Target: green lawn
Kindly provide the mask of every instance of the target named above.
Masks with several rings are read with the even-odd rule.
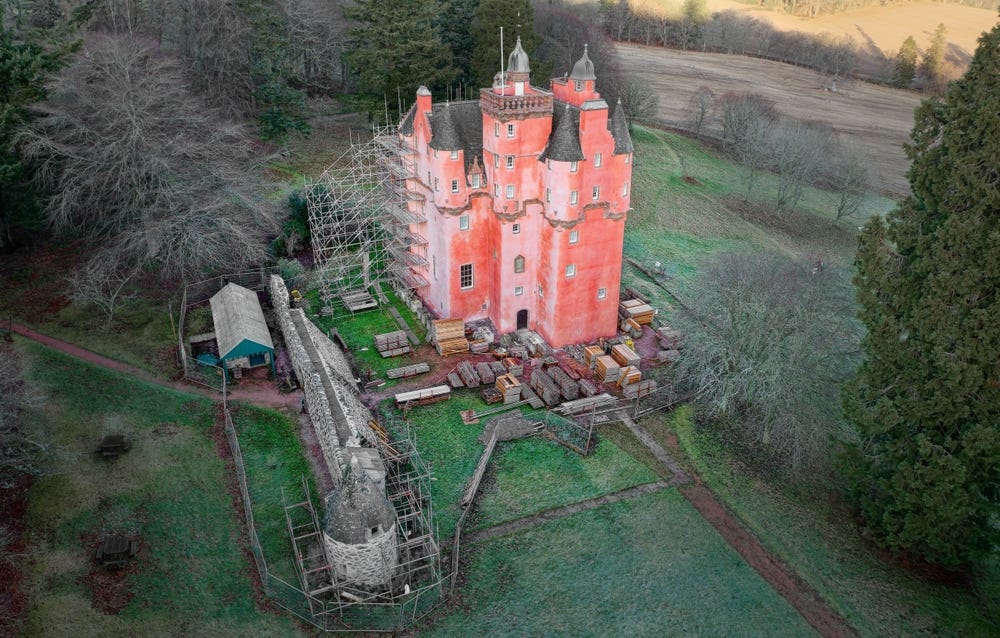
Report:
[[[440,619],[421,636],[574,636],[815,636],[803,619],[734,552],[675,490],[667,490],[561,519],[469,548],[471,561],[458,608]]]
[[[216,413],[211,402],[134,380],[83,363],[30,342],[22,346],[30,363],[30,377],[45,394],[45,402],[32,417],[43,420],[60,455],[50,467],[52,473],[38,480],[32,488],[26,518],[28,547],[19,565],[24,574],[22,589],[30,599],[22,634],[34,636],[205,636],[300,635],[299,627],[283,615],[262,612],[254,605],[250,566],[240,546],[239,528],[212,432]],[[99,535],[117,531],[135,534],[141,539],[140,554],[116,586],[124,598],[119,613],[106,613],[92,606],[89,574],[97,569],[91,559]],[[102,433],[125,430],[133,440],[132,450],[114,462],[104,462],[92,453]]]
[[[777,484],[761,479],[727,453],[713,438],[695,428],[688,409],[680,409],[672,418],[664,416],[647,417],[643,424],[662,440],[671,428],[677,433],[681,446],[703,479],[719,497],[770,550],[793,566],[800,575],[821,593],[825,600],[865,636],[914,635],[986,636],[997,635],[997,620],[1000,616],[1000,601],[996,596],[1000,582],[1000,562],[996,558],[979,573],[981,594],[965,586],[952,586],[923,579],[904,569],[862,539],[849,508],[827,487],[806,482]]]

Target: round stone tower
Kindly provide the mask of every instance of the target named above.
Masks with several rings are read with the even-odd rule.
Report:
[[[398,551],[394,510],[381,487],[362,468],[356,457],[352,456],[340,487],[328,496],[322,527],[325,548],[338,582],[349,582],[372,589],[388,588],[398,562]]]

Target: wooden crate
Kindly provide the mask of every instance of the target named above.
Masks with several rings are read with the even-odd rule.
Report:
[[[585,362],[592,371],[595,364],[596,358],[605,354],[603,348],[597,345],[593,345],[584,347]]]
[[[618,385],[623,387],[637,383],[642,380],[642,374],[638,367],[632,366],[628,366],[623,369]]]
[[[619,380],[621,373],[621,368],[611,356],[603,355],[595,359],[595,376],[599,381],[615,383]]]
[[[432,322],[433,341],[440,356],[448,356],[468,352],[469,344],[465,336],[464,319],[443,319]]]
[[[623,344],[618,344],[612,347],[611,356],[620,366],[639,366],[641,359],[631,348]]]

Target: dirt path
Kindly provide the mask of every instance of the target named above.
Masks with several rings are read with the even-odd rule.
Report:
[[[71,343],[42,334],[21,324],[13,323],[11,329],[13,333],[74,357],[91,364],[122,373],[162,387],[215,400],[221,400],[221,394],[200,386],[181,381],[164,380],[156,377],[147,371],[123,362],[109,358]],[[278,392],[273,383],[259,381],[252,379],[244,379],[239,386],[229,389],[228,394],[230,399],[241,400],[268,408],[298,410],[301,403],[301,392],[282,394]]]

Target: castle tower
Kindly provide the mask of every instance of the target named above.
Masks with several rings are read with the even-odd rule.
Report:
[[[416,290],[428,307],[440,317],[490,318],[502,333],[524,328],[535,330],[556,347],[612,335],[617,331],[617,306],[625,216],[629,208],[632,144],[619,106],[613,116],[595,88],[596,74],[586,48],[568,76],[551,81],[551,92],[530,85],[530,61],[518,38],[505,72],[498,75],[492,87],[481,89],[479,101],[435,104],[422,86],[415,105],[400,126],[400,136],[416,153],[416,177],[410,186],[412,198],[427,200],[426,221],[410,229],[426,240],[426,266],[412,266],[428,283]]]

